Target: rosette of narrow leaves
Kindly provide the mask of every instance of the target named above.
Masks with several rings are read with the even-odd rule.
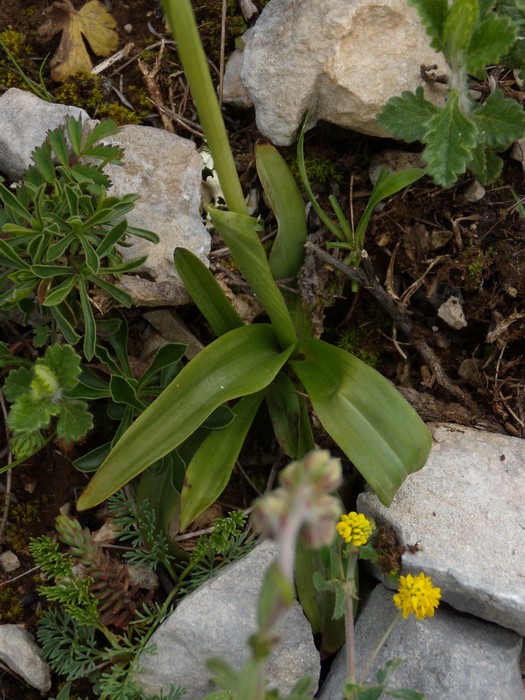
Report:
[[[445,107],[438,107],[427,100],[421,86],[413,93],[405,90],[400,97],[391,98],[377,116],[378,123],[396,137],[408,142],[420,141],[426,145],[421,157],[427,164],[427,171],[438,185],[449,188],[468,168],[482,183],[487,184],[500,173],[503,163],[497,152],[503,151],[525,134],[525,115],[520,104],[505,97],[499,89],[493,90],[483,103],[474,102],[469,93],[468,76],[485,77],[487,65],[496,63],[516,45],[518,37],[516,20],[511,12],[501,15],[494,11],[496,0],[455,0],[451,3],[446,0],[408,0],[418,10],[434,50],[442,52],[448,66],[448,92]]]
[[[93,357],[96,338],[95,318],[90,295],[92,287],[97,287],[124,306],[131,306],[131,297],[108,280],[108,276],[117,276],[135,269],[144,262],[145,257],[123,262],[116,244],[124,244],[128,232],[157,243],[158,238],[154,233],[129,226],[123,217],[132,210],[138,195],[128,194],[123,197],[107,196],[110,181],[102,170],[107,163],[118,163],[121,153],[120,148],[97,143],[118,131],[113,121],[101,122],[84,138],[81,121],[68,116],[66,120],[67,137],[63,126],[49,133],[47,141],[33,152],[34,165],[29,168],[24,181],[14,192],[0,183],[0,201],[5,205],[0,240],[0,263],[5,270],[0,277],[0,308],[7,310],[18,308],[27,313],[35,309],[51,317],[69,344],[75,344],[84,334],[84,353],[89,360]]]
[[[59,438],[71,441],[78,441],[92,428],[93,422],[86,402],[70,396],[69,393],[77,386],[80,373],[80,358],[71,347],[55,344],[47,348],[44,357],[40,358],[30,367],[25,366],[11,371],[6,379],[3,391],[7,400],[12,404],[8,417],[8,424],[12,431],[11,448],[16,458],[31,456],[44,444],[44,438],[41,431],[49,428],[52,421],[56,418],[56,433]]]

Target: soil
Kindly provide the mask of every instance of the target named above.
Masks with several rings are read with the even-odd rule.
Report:
[[[525,308],[525,224],[519,214],[513,194],[523,195],[524,168],[506,153],[504,172],[479,201],[468,201],[469,176],[462,177],[454,187],[444,191],[425,178],[379,207],[371,220],[365,244],[369,258],[362,268],[368,280],[355,294],[333,266],[314,253],[313,267],[322,309],[319,316],[326,339],[348,349],[370,363],[395,383],[426,421],[451,421],[525,438]],[[127,58],[102,73],[101,94],[93,105],[93,85],[88,83],[76,92],[50,80],[48,58],[42,72],[50,94],[74,99],[94,116],[110,116],[168,129],[201,144],[197,119],[178,59],[155,0],[105,0],[118,25],[119,49],[133,42]],[[10,596],[0,596],[0,622],[21,622],[34,630],[39,604],[27,544],[29,536],[54,533],[54,519],[65,503],[72,507],[87,478],[71,466],[72,454],[59,445],[49,445],[29,464],[12,471],[11,504],[4,547],[14,550],[22,561],[16,577],[0,572],[0,586],[5,583],[23,606],[12,615]],[[346,212],[352,205],[356,221],[364,208],[371,189],[366,171],[374,154],[394,144],[320,124],[306,136],[306,157],[324,163],[325,170],[313,178],[314,189],[322,204],[333,191]],[[46,45],[39,44],[37,33],[51,0],[2,0],[0,7],[0,32],[11,27],[26,36],[19,60],[27,76],[38,81],[38,71],[46,55],[56,50],[58,35]],[[252,148],[259,137],[252,113],[225,109],[225,115],[245,191],[257,184]],[[194,0],[197,16],[215,77],[219,74],[220,1]],[[37,698],[41,695],[17,683],[7,671],[0,672],[2,698]],[[460,329],[451,328],[437,313],[450,298],[458,299],[467,325]],[[233,50],[235,38],[245,27],[236,3],[229,3],[226,56]],[[231,505],[248,505],[255,494],[242,477],[224,499]],[[25,87],[0,50],[0,92],[13,85]],[[0,328],[0,338],[12,344],[24,342],[24,329],[11,322]],[[328,238],[319,221],[310,216],[310,230],[322,251]],[[370,293],[375,285],[387,290],[387,303]],[[502,85],[512,87],[512,75],[497,70]],[[219,256],[212,255],[212,269],[225,272]],[[327,274],[336,293],[325,299]],[[286,158],[292,163],[295,149],[282,149]],[[249,449],[244,451],[243,465],[250,469]],[[193,331],[205,337],[206,331],[194,322]],[[1,476],[1,489],[5,492],[6,474]],[[140,310],[131,317],[140,325]],[[277,461],[268,449],[268,464]],[[84,3],[74,0],[77,10]],[[94,65],[103,60],[93,56]],[[320,435],[330,449],[336,449]]]

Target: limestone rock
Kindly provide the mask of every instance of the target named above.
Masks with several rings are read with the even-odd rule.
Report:
[[[230,565],[181,601],[173,613],[152,636],[151,643],[156,645],[156,654],[143,653],[138,662],[143,672],[137,679],[149,693],[158,693],[160,688],[166,690],[172,685],[182,685],[188,690],[184,700],[200,700],[208,693],[215,690],[204,662],[211,657],[222,657],[238,668],[250,657],[246,640],[256,629],[256,606],[263,575],[276,553],[275,545],[264,542],[242,559]],[[288,693],[296,682],[305,674],[310,675],[317,686],[320,668],[319,655],[314,645],[310,627],[299,605],[295,603],[280,621],[277,630],[280,640],[268,663],[268,679],[284,693]]]
[[[525,470],[525,440],[449,424],[433,426],[433,446],[426,466],[420,471],[409,476],[399,490],[389,509],[382,505],[372,492],[364,492],[358,498],[358,510],[372,517],[379,523],[386,523],[395,530],[402,545],[418,544],[419,551],[402,555],[402,573],[417,573],[424,571],[441,590],[443,599],[457,610],[464,611],[525,635],[525,503],[523,497]]]
[[[64,124],[66,116],[81,118],[84,128],[90,131],[98,121],[91,120],[88,114],[80,108],[47,102],[41,99],[32,93],[15,88],[10,88],[0,98],[0,171],[15,182],[22,179],[27,169],[32,163],[31,155],[34,149],[42,145],[46,138],[48,132]]]
[[[384,667],[390,659],[400,658],[406,661],[393,675],[388,688],[411,688],[423,693],[428,700],[497,700],[521,700],[525,698],[519,667],[519,662],[522,640],[517,634],[459,613],[441,605],[433,618],[419,621],[412,616],[398,622],[374,664],[368,679],[372,683],[378,668]],[[379,584],[374,590],[360,612],[356,626],[357,678],[397,612],[392,600],[392,594]],[[345,648],[336,657],[319,696],[320,700],[340,700],[346,677]]]
[[[437,65],[441,74],[445,68],[444,58],[432,49],[417,12],[403,0],[270,0],[250,32],[246,34],[240,76],[247,95],[238,89],[239,58],[229,61],[225,83],[225,102],[230,99],[229,86],[233,85],[231,97],[237,104],[249,98],[255,107],[257,124],[260,131],[277,145],[290,145],[305,114],[310,109],[311,125],[320,119],[367,134],[382,136],[387,134],[375,123],[375,116],[389,98],[423,85],[428,99],[439,102],[443,97],[443,86],[425,84],[420,75],[420,65]]]
[[[11,624],[0,625],[0,660],[27,683],[42,692],[47,692],[51,686],[49,666],[42,660],[39,649],[35,642],[32,634],[19,626]]]

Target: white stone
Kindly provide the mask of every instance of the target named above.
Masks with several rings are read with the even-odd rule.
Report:
[[[468,325],[464,313],[460,299],[452,295],[438,308],[437,315],[440,318],[452,328],[456,330],[460,330]]]
[[[86,130],[91,130],[97,121],[91,120],[88,114],[80,108],[47,102],[41,99],[32,93],[14,88],[10,88],[0,98],[0,171],[15,182],[22,179],[27,169],[32,163],[31,153],[44,142],[48,132],[64,124],[66,116],[71,116],[82,119],[82,123]]]
[[[387,687],[392,689],[409,688],[424,693],[426,700],[521,700],[525,697],[519,669],[519,660],[522,641],[517,634],[453,611],[443,606],[436,611],[434,618],[419,621],[412,616],[398,622],[372,667],[367,680],[372,683],[375,679],[375,673],[390,660],[398,658],[405,660],[404,664],[394,672]],[[392,593],[379,584],[374,590],[368,600],[360,610],[356,626],[356,661],[358,677],[397,612],[392,600]],[[346,674],[345,647],[336,658],[319,696],[320,700],[341,700]]]
[[[445,59],[432,49],[417,12],[403,0],[270,0],[250,32],[246,34],[240,76],[249,98],[255,107],[257,124],[260,131],[277,145],[287,145],[293,142],[305,113],[310,110],[312,124],[321,119],[367,134],[385,136],[386,132],[378,127],[374,118],[389,98],[420,86],[424,87],[427,98],[438,102],[443,99],[443,86],[425,84],[420,75],[420,66],[438,64],[438,73],[444,73]],[[236,78],[228,73],[239,72],[238,59],[229,61],[225,86],[236,85],[231,98],[239,105],[240,95]],[[224,95],[225,101],[230,100],[227,89]]]
[[[14,552],[10,551],[4,551],[0,556],[0,564],[6,573],[10,573],[14,571],[20,567],[20,562],[17,556]]]
[[[6,664],[10,669],[30,685],[42,692],[47,692],[51,686],[50,672],[47,664],[42,660],[39,648],[35,642],[32,634],[26,630],[13,624],[0,625],[0,660]]]
[[[402,545],[419,545],[419,552],[405,552],[402,557],[402,572],[416,574],[424,571],[442,591],[443,600],[458,610],[467,612],[525,635],[525,501],[524,497],[525,471],[525,440],[448,424],[433,426],[433,446],[426,466],[418,472],[409,476],[400,488],[389,509],[382,505],[373,493],[365,492],[358,496],[358,510],[372,517],[379,523],[386,523],[395,530]]]
[[[266,541],[240,560],[226,567],[210,580],[182,600],[172,614],[151,637],[151,643],[156,645],[156,654],[143,653],[137,662],[144,672],[136,678],[150,694],[158,693],[160,688],[167,690],[172,684],[186,687],[185,700],[201,700],[208,693],[215,690],[204,662],[211,657],[222,657],[239,669],[249,658],[247,639],[256,629],[256,613],[258,596],[265,571],[275,557],[276,546]],[[276,686],[284,693],[289,693],[294,684],[304,675],[312,676],[315,688],[319,680],[320,664],[319,656],[314,644],[310,626],[297,602],[281,618],[276,630],[280,640],[267,663],[267,674],[272,686]]]
[[[112,182],[109,194],[120,197],[130,193],[138,193],[140,198],[126,218],[131,226],[152,230],[161,238],[158,245],[136,237],[130,237],[131,247],[121,249],[124,260],[148,254],[148,259],[141,270],[151,276],[156,283],[181,282],[174,268],[173,255],[176,247],[188,248],[204,261],[210,248],[210,237],[200,218],[200,191],[202,162],[193,142],[161,129],[127,124],[119,130],[118,134],[105,140],[124,149],[121,166],[110,164],[104,169]]]

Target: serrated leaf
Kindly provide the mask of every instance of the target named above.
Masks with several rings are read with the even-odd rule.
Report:
[[[508,17],[502,17],[492,13],[476,27],[472,35],[466,58],[466,69],[472,75],[480,78],[485,75],[485,69],[487,65],[498,62],[510,49],[516,40],[517,32]]]
[[[68,440],[76,441],[82,438],[93,426],[93,420],[91,415],[88,411],[86,402],[69,399],[65,398],[61,403],[59,416],[57,424],[57,437]]]
[[[449,64],[455,72],[459,70],[464,62],[464,56],[470,42],[472,34],[479,18],[479,9],[477,0],[455,0],[449,8],[443,27],[443,52]]]
[[[60,387],[66,391],[75,387],[78,382],[78,378],[80,374],[80,358],[70,346],[54,344],[47,348],[43,359],[38,360],[37,363],[44,363],[54,374]]]
[[[457,179],[458,175],[464,173],[472,157],[472,152],[476,145],[478,131],[474,123],[460,111],[458,94],[453,92],[445,108],[437,113],[429,122],[427,132],[424,139],[427,145],[422,155],[423,159],[428,165],[427,170],[437,184],[445,188],[450,187]]]
[[[32,371],[24,367],[18,368],[20,369],[11,370],[6,379],[3,388],[3,392],[8,402],[12,403],[20,397],[29,391],[30,386],[33,376]]]
[[[472,160],[468,163],[468,168],[481,184],[486,185],[490,184],[500,173],[503,167],[503,160],[489,149],[485,147],[483,143],[479,143],[473,153]]]
[[[429,120],[441,110],[424,98],[423,87],[418,87],[415,92],[405,91],[400,95],[389,99],[376,117],[377,123],[394,136],[407,142],[422,141],[427,131]]]
[[[442,51],[443,47],[442,43],[443,29],[448,10],[448,4],[447,0],[408,0],[409,5],[416,8],[425,27],[427,33],[431,38],[431,46],[438,51]]]
[[[99,56],[108,56],[118,48],[118,35],[115,30],[116,22],[99,0],[90,0],[77,12],[70,0],[66,0],[62,2],[54,2],[46,12],[47,20],[39,30],[39,36],[42,41],[47,41],[58,32],[62,32],[60,44],[50,64],[51,68],[51,74],[54,80],[61,82],[80,71],[90,72],[92,68],[92,63],[83,39],[85,38],[93,52]]]
[[[478,129],[478,137],[480,141],[497,150],[504,150],[514,142],[522,138],[525,134],[525,113],[522,106],[517,102],[509,98],[505,98],[501,90],[495,90],[489,96],[483,105],[478,108],[472,113],[471,118]]]
[[[51,417],[57,413],[59,409],[57,404],[53,404],[51,400],[45,398],[36,400],[31,397],[30,393],[26,393],[18,398],[13,405],[8,416],[8,424],[11,429],[22,432],[32,432],[42,428],[46,428],[49,424]]]

